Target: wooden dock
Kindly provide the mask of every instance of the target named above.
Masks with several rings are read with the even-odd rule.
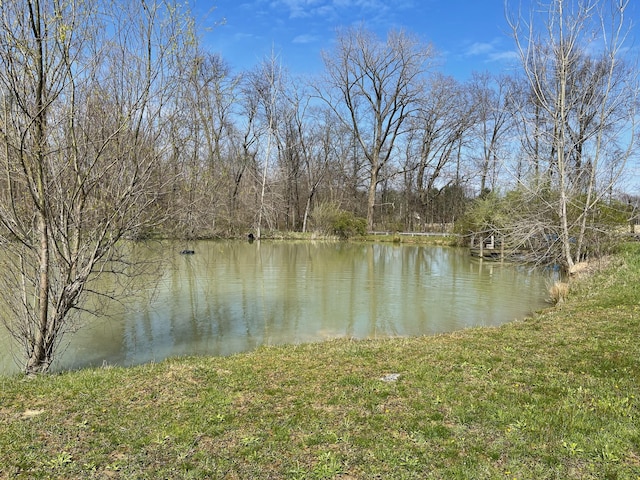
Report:
[[[504,242],[500,240],[497,240],[495,235],[490,235],[482,238],[478,241],[474,237],[471,238],[470,252],[472,256],[480,258],[495,259],[504,260],[505,256]]]

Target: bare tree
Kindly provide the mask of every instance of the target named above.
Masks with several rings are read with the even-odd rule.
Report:
[[[557,260],[569,269],[587,253],[587,233],[598,234],[598,224],[594,222],[599,204],[621,174],[634,149],[638,85],[633,71],[624,64],[624,47],[629,28],[626,16],[629,0],[554,0],[547,4],[540,4],[539,14],[543,16],[541,24],[533,11],[530,21],[520,17],[509,19],[535,109],[535,127],[527,130],[536,136],[526,143],[535,146],[535,166],[547,163],[547,177],[542,183],[538,179],[529,187],[551,211],[548,220],[557,219],[557,225],[549,225],[552,235],[548,235],[558,246]],[[538,30],[539,25],[545,26],[543,31]]]
[[[369,229],[373,228],[377,189],[380,179],[380,172],[392,156],[395,142],[402,134],[407,120],[413,113],[423,93],[424,77],[433,55],[431,47],[420,42],[417,38],[402,31],[393,31],[388,34],[386,42],[382,42],[373,33],[362,28],[342,30],[337,34],[336,47],[333,52],[322,52],[327,75],[327,85],[330,91],[320,94],[352,130],[358,144],[369,165],[369,173],[367,207],[367,225]]]
[[[340,152],[340,133],[335,130],[341,126],[329,108],[312,108],[315,121],[307,124],[306,128],[303,132],[303,120],[299,117],[298,123],[301,139],[301,145],[307,189],[303,220],[302,232],[306,232],[308,227],[308,221],[312,210],[313,202],[323,182],[329,175],[331,165],[339,165]]]
[[[171,133],[172,156],[169,167],[173,172],[174,183],[171,196],[171,232],[180,237],[215,236],[220,229],[231,227],[236,202],[233,196],[235,179],[234,170],[236,159],[237,130],[233,120],[237,112],[237,98],[241,76],[232,74],[229,65],[218,55],[195,50],[192,56],[179,58],[179,63],[184,81],[176,83],[171,116]]]
[[[505,138],[512,125],[512,116],[508,104],[510,96],[511,84],[510,78],[505,76],[493,76],[487,73],[474,73],[469,86],[473,101],[473,110],[476,114],[474,129],[474,136],[478,139],[481,155],[479,163],[480,177],[479,192],[484,193],[491,185],[491,190],[495,188],[501,161],[502,154],[506,143]]]
[[[412,207],[413,214],[420,216],[423,221],[433,221],[428,219],[434,198],[439,192],[438,186],[459,183],[458,169],[461,149],[465,141],[465,136],[475,122],[471,103],[466,89],[452,77],[435,74],[429,80],[422,98],[415,113],[408,122],[408,131],[405,147],[405,171],[415,171],[414,185],[418,204]]]
[[[182,32],[176,29],[175,15],[183,14],[173,6],[146,2],[121,2],[31,0],[0,3],[1,40],[0,45],[0,92],[3,110],[0,125],[3,148],[0,157],[4,177],[0,185],[0,241],[3,246],[1,308],[4,324],[23,349],[25,373],[33,374],[47,371],[65,334],[74,327],[74,312],[87,307],[86,298],[92,292],[93,280],[104,274],[124,272],[128,261],[120,240],[147,233],[157,220],[152,207],[161,192],[156,169],[164,145],[162,110],[167,98],[166,86],[171,74],[171,52],[178,52]]]
[[[245,227],[252,224],[253,213],[247,216],[246,212],[255,212],[255,192],[258,187],[258,154],[262,135],[259,118],[259,99],[254,88],[252,71],[243,75],[238,86],[238,108],[239,114],[236,120],[235,133],[230,145],[232,149],[229,168],[233,183],[231,198],[231,214]]]
[[[271,56],[264,59],[258,67],[247,76],[248,87],[245,91],[247,100],[255,110],[255,114],[259,122],[259,126],[254,123],[254,128],[259,127],[259,139],[266,143],[262,152],[262,170],[259,174],[259,188],[258,209],[255,222],[256,238],[261,238],[262,227],[264,220],[270,218],[267,214],[272,204],[268,204],[267,200],[269,173],[273,163],[273,157],[282,147],[280,135],[280,130],[282,121],[280,117],[283,112],[281,102],[283,98],[285,75],[284,70],[277,56],[272,52]]]

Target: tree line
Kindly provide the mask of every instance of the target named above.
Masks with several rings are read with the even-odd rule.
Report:
[[[497,232],[512,246],[532,252],[536,261],[553,261],[570,268],[583,257],[605,250],[611,232],[634,217],[637,198],[623,196],[628,163],[636,160],[638,85],[629,37],[628,0],[554,0],[525,15],[508,16],[520,67],[511,74],[478,72],[464,82],[438,72],[435,48],[408,31],[392,30],[382,39],[362,25],[338,30],[333,48],[322,53],[324,72],[314,79],[291,76],[275,53],[247,71],[234,72],[226,59],[201,44],[194,19],[185,5],[166,0],[119,1],[77,0],[1,1],[0,84],[1,117],[0,242],[2,246],[2,320],[24,351],[24,369],[31,374],[47,370],[65,332],[73,329],[77,312],[91,309],[87,299],[112,295],[91,289],[97,275],[131,276],[132,262],[125,239],[234,237],[276,230],[347,234],[369,230],[418,231],[455,223],[461,233]]]

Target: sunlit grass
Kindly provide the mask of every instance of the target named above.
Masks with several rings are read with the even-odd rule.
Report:
[[[29,379],[20,377],[0,378],[0,477],[17,478],[474,478],[540,479],[545,478],[640,478],[640,348],[638,340],[640,331],[640,247],[630,245],[605,271],[573,285],[563,305],[527,320],[493,328],[481,328],[433,337],[362,341],[339,340],[299,346],[267,347],[233,357],[176,359],[132,368],[95,369]]]

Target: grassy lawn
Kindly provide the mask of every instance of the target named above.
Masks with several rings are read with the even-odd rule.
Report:
[[[255,352],[226,358],[188,358],[137,367],[93,369],[35,378],[0,377],[0,478],[223,478],[398,479],[402,478],[521,479],[640,479],[640,245],[629,245],[607,270],[573,284],[569,299],[559,307],[538,314],[534,318],[496,328],[478,328],[441,336],[368,341],[340,340],[309,345],[262,348]]]

